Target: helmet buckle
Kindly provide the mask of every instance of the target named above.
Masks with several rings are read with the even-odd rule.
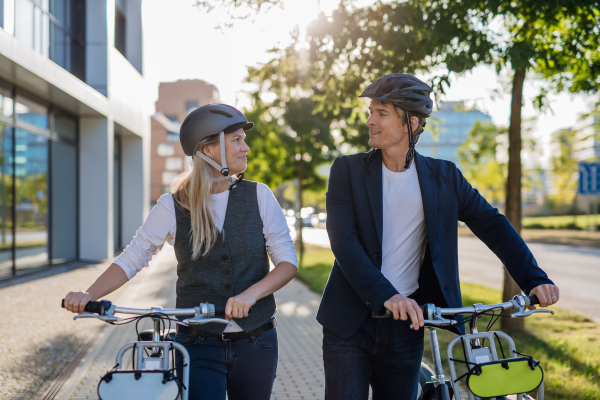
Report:
[[[229,176],[229,170],[228,168],[224,168],[219,172],[224,176]]]

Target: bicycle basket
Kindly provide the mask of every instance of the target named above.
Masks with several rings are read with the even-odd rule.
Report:
[[[538,361],[528,357],[520,357],[522,358],[508,359],[478,364],[472,368],[467,378],[467,385],[470,391],[476,396],[484,398],[501,396],[513,394],[526,393],[536,389],[543,382],[543,371]]]
[[[181,383],[170,371],[152,370],[119,370],[110,372],[102,377],[98,385],[98,395],[101,400],[126,399],[165,400],[174,400],[178,399],[181,391]]]

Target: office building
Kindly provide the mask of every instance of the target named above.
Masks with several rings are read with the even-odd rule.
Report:
[[[431,125],[435,125],[437,132],[437,138],[432,135],[432,130],[426,128],[419,140],[416,149],[421,155],[447,160],[458,164],[458,157],[457,152],[458,148],[467,138],[469,132],[477,120],[491,123],[491,117],[478,110],[465,110],[462,102],[443,102],[439,109],[433,112],[432,117]]]
[[[37,268],[73,260],[105,260],[113,257],[117,249],[128,243],[147,215],[149,204],[149,161],[151,97],[143,76],[141,0],[0,0],[0,278],[23,273]]]

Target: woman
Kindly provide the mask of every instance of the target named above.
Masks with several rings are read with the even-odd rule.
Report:
[[[174,245],[177,261],[176,307],[181,308],[196,307],[202,302],[225,305],[226,318],[234,322],[229,326],[214,323],[195,327],[177,326],[176,341],[186,346],[191,358],[190,373],[190,399],[224,399],[227,393],[229,400],[270,399],[277,365],[277,335],[274,322],[275,304],[273,293],[289,282],[297,273],[297,259],[283,212],[267,185],[241,180],[247,165],[246,156],[250,149],[244,141],[245,131],[254,127],[239,110],[225,104],[211,104],[196,109],[187,116],[181,125],[180,140],[185,154],[193,157],[190,168],[179,176],[171,188],[171,193],[162,195],[131,243],[106,271],[84,292],[70,292],[66,297],[66,308],[73,312],[82,312],[88,301],[98,299],[116,290],[143,268],[166,241]],[[275,267],[270,273],[267,251]],[[182,365],[182,358],[178,356],[176,362],[179,369]]]

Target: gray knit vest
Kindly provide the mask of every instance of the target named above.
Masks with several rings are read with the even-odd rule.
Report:
[[[209,253],[204,257],[200,256],[197,260],[192,260],[191,227],[190,215],[175,202],[175,212],[177,228],[174,248],[178,263],[177,270],[178,278],[176,286],[176,308],[189,308],[197,306],[202,302],[224,306],[229,298],[241,293],[265,277],[269,271],[269,264],[257,198],[257,183],[243,180],[230,192],[223,229]],[[270,321],[275,311],[275,300],[272,294],[257,301],[248,317],[234,320],[245,332],[249,332]],[[195,327],[207,333],[220,335],[227,325],[213,323]]]

